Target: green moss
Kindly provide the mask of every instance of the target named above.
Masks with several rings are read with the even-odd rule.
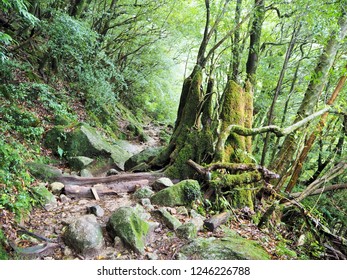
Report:
[[[253,192],[246,187],[247,188],[240,189],[235,189],[232,193],[231,198],[232,196],[232,203],[233,207],[238,208],[248,207],[252,210],[254,209],[253,198]]]

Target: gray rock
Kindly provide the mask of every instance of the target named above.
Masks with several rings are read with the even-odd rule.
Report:
[[[64,188],[64,184],[60,182],[54,182],[49,185],[49,188],[53,194],[57,195],[61,194],[61,193]]]
[[[94,162],[94,160],[88,157],[82,156],[74,156],[76,157],[72,157],[68,158],[68,160],[70,167],[74,170],[80,170],[84,169],[89,165]]]
[[[149,224],[139,217],[138,211],[130,207],[120,207],[112,214],[107,224],[107,230],[111,237],[119,236],[125,244],[131,248],[138,253],[143,254],[147,235],[149,230]]]
[[[40,200],[44,206],[44,207],[46,210],[50,210],[54,209],[57,205],[57,201],[55,197],[45,186],[45,184],[39,184],[38,186],[34,188],[34,191],[36,195],[40,198]]]
[[[135,191],[135,193],[133,195],[134,198],[139,199],[145,198],[149,198],[155,193],[148,187],[144,187],[142,188],[141,188]]]
[[[182,225],[176,229],[176,233],[179,238],[188,239],[188,240],[193,239],[197,237],[197,228],[193,223],[189,222],[187,223]]]
[[[200,198],[201,196],[200,187],[199,183],[195,180],[184,180],[170,187],[164,189],[155,194],[151,198],[151,203],[157,205],[173,207],[176,206],[190,206],[192,202]]]
[[[64,151],[66,156],[69,157],[83,156],[93,158],[97,157],[111,159],[113,164],[122,170],[124,169],[124,163],[132,155],[117,145],[111,145],[104,136],[102,136],[95,128],[83,123],[81,123],[72,128],[65,126],[56,126],[47,132],[44,142],[45,146],[56,152],[58,151],[58,147]]]
[[[153,190],[157,192],[168,187],[173,186],[173,182],[169,178],[163,177],[164,178],[160,178],[153,183],[151,187],[153,188]]]
[[[160,208],[160,209],[152,211],[152,213],[153,215],[158,217],[169,229],[175,230],[180,226],[183,224],[176,218],[169,213],[166,209],[162,208]]]
[[[98,217],[100,217],[104,216],[104,210],[98,205],[94,205],[92,206],[87,208],[88,213],[92,214]]]
[[[97,223],[95,215],[87,215],[78,218],[71,222],[64,233],[63,237],[65,244],[72,248],[77,252],[88,256],[97,254],[99,250],[103,247],[104,241],[101,226]]]

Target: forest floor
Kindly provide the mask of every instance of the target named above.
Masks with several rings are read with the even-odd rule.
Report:
[[[45,237],[56,241],[58,245],[40,254],[36,254],[25,256],[23,258],[38,259],[52,259],[56,260],[71,259],[85,259],[85,257],[77,254],[64,245],[61,239],[62,233],[69,222],[79,217],[87,214],[87,209],[92,206],[99,205],[104,211],[103,217],[96,217],[104,232],[105,244],[103,250],[96,256],[91,259],[148,259],[171,260],[176,259],[180,248],[185,245],[188,241],[178,238],[173,231],[160,223],[158,227],[151,233],[143,255],[137,254],[121,246],[121,248],[116,248],[113,242],[106,232],[106,224],[112,212],[118,208],[124,206],[135,206],[138,202],[129,194],[115,195],[101,197],[100,200],[82,198],[78,199],[72,199],[68,198],[64,200],[57,198],[58,203],[56,207],[50,210],[45,210],[43,207],[34,209],[29,216],[21,226],[27,230]],[[278,242],[275,236],[267,231],[262,231],[253,223],[248,209],[243,209],[239,210],[233,210],[233,217],[227,226],[238,233],[243,237],[248,239],[257,241],[268,252],[272,259],[281,259],[282,257],[277,255],[276,246]],[[148,143],[132,142],[134,148],[140,151],[150,146],[156,146],[160,144],[160,139],[159,135],[161,127],[149,124],[143,128],[149,137]],[[198,237],[223,237],[224,233],[220,228],[213,232],[205,231],[198,232]],[[26,247],[35,245],[37,239],[16,239],[17,246]],[[187,216],[178,214],[175,208],[166,208],[169,212],[183,223],[190,218]],[[156,222],[155,218],[151,217],[151,221]]]

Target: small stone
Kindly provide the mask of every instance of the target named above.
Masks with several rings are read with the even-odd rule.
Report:
[[[193,239],[197,237],[197,230],[196,226],[192,223],[189,222],[189,223],[184,224],[177,228],[176,233],[178,237],[186,239]]]
[[[88,213],[94,214],[95,216],[100,217],[104,216],[104,210],[98,205],[94,205],[92,206],[87,208]]]
[[[126,249],[122,240],[120,237],[116,236],[114,239],[114,246],[113,246],[117,252],[124,251]]]
[[[54,182],[50,184],[49,187],[49,188],[53,194],[58,195],[61,193],[64,187],[64,184],[60,182]]]
[[[66,245],[63,251],[63,254],[66,256],[71,256],[72,254],[72,250],[67,246]]]
[[[61,203],[68,203],[70,200],[71,199],[66,196],[67,195],[62,194],[59,196]]]
[[[106,176],[110,176],[119,174],[119,171],[115,169],[111,169],[107,171]]]
[[[158,260],[158,255],[155,253],[147,253],[147,256],[149,260]]]
[[[78,201],[78,205],[80,205],[87,204],[89,201],[85,199],[82,199]]]
[[[170,178],[162,177],[164,178],[160,178],[153,183],[152,186],[153,190],[155,191],[159,191],[165,188],[169,187],[173,185],[173,183]]]

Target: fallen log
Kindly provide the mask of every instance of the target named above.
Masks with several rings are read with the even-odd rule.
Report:
[[[69,197],[77,198],[95,198],[92,190],[95,190],[99,197],[100,196],[113,195],[117,195],[121,193],[131,193],[136,191],[137,189],[148,185],[149,181],[147,180],[137,180],[139,181],[119,182],[120,183],[105,184],[87,185],[84,186],[80,185],[65,185],[64,190],[65,195]]]
[[[147,180],[151,184],[160,177],[164,177],[163,173],[146,172],[144,173],[127,173],[114,175],[106,177],[88,177],[66,176],[59,176],[56,181],[63,183],[65,185],[82,185],[86,186],[100,184],[115,184],[123,182],[130,182],[143,180]]]

